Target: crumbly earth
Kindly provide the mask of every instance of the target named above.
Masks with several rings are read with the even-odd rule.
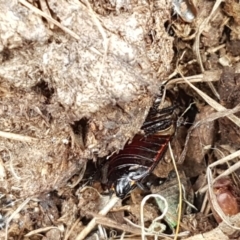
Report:
[[[0,1],[0,215],[0,239],[75,239],[93,217],[98,217],[98,221],[106,224],[108,237],[114,234],[110,229],[117,229],[116,235],[122,235],[122,230],[127,229],[130,233],[141,234],[140,230],[126,223],[125,217],[137,224],[141,223],[139,212],[143,191],[139,190],[133,192],[130,197],[119,203],[107,217],[97,215],[109,200],[109,196],[100,195],[103,191],[100,181],[100,177],[92,181],[90,177],[94,171],[85,165],[91,161],[95,162],[121,149],[139,131],[152,104],[154,98],[164,80],[171,79],[179,84],[168,85],[177,94],[184,90],[193,100],[198,110],[194,125],[201,121],[201,125],[193,129],[188,125],[179,128],[172,142],[176,162],[184,157],[178,167],[185,171],[187,190],[193,188],[196,193],[206,182],[206,167],[211,163],[238,150],[240,138],[238,126],[226,117],[211,121],[207,121],[216,111],[183,81],[179,82],[180,74],[198,80],[195,86],[226,108],[231,109],[239,105],[240,43],[240,10],[238,2],[227,0],[217,7],[212,15],[211,11],[218,2],[202,0],[193,2],[184,0],[181,5],[172,5],[172,1],[103,0],[99,1],[54,0],[24,1]],[[215,220],[204,210],[199,213],[203,203],[203,195],[200,194],[193,203],[198,210],[196,215],[183,212],[181,230],[190,232],[192,240],[196,234],[211,231],[204,239],[214,239],[212,229],[223,236],[237,238],[237,233],[223,225],[217,225]],[[167,178],[174,168],[168,151],[154,172],[158,177]],[[154,201],[148,201],[145,211],[145,225],[150,226],[154,218],[161,214]],[[186,22],[187,18],[180,12],[187,9],[198,12],[193,22]],[[227,164],[216,168],[216,175],[227,169]],[[238,170],[233,184],[238,185]],[[177,202],[178,189],[173,200],[168,202]],[[185,145],[189,129],[191,134]],[[173,211],[179,206],[170,206]],[[234,218],[236,226],[240,222]],[[230,165],[239,161],[234,159]],[[180,15],[174,14],[174,8]],[[171,229],[167,226],[167,234]],[[183,148],[187,149],[184,156]]]

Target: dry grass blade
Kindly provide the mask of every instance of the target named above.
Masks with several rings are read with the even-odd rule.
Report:
[[[226,117],[235,113],[239,112],[240,110],[240,104],[238,105],[232,109],[228,109],[224,110],[214,113],[210,114],[207,119],[202,120],[196,123],[193,127],[195,128],[200,125],[202,124],[216,120],[220,118]]]
[[[165,239],[172,239],[176,236],[175,232],[174,234],[167,235],[169,234],[162,233],[163,227],[167,228],[166,227],[166,226],[161,223],[157,222],[165,217],[168,210],[168,203],[166,199],[162,196],[159,194],[149,194],[142,199],[141,206],[140,218],[141,220],[141,226],[138,225],[130,221],[129,219],[125,218],[124,219],[127,223],[135,228],[140,229],[141,229],[141,239],[146,239],[145,236],[153,236],[155,240],[156,239],[160,239],[158,238],[161,237]],[[159,199],[164,202],[165,207],[162,211],[162,214],[158,217],[154,219],[149,227],[147,229],[144,225],[144,213],[143,209],[145,204],[148,199],[152,198]],[[178,234],[178,237],[185,237],[189,235],[189,233],[187,232],[182,232]],[[156,227],[161,230],[158,231],[155,230],[155,226]]]
[[[19,205],[19,206],[9,217],[6,222],[6,226],[5,239],[6,240],[8,239],[8,228],[9,224],[11,221],[17,214],[18,213],[28,204],[31,199],[32,198],[27,198],[23,203]]]
[[[229,167],[228,168],[228,169],[221,174],[216,178],[214,179],[216,180],[224,176],[227,176],[231,174],[236,171],[236,170],[240,168],[240,162],[239,161],[237,162],[233,165]]]
[[[227,228],[230,228],[223,222],[221,223],[220,223],[218,227],[208,232],[200,234],[190,237],[184,240],[219,240],[219,239],[223,240],[227,240],[232,239],[227,236],[233,234],[233,231],[231,231]],[[239,225],[240,214],[233,216],[230,219],[230,221],[238,224]]]
[[[193,130],[202,124],[213,121],[222,117],[225,117],[233,114],[240,111],[240,105],[237,105],[235,108],[228,110],[229,109],[215,113],[210,114],[207,119],[204,119],[195,123],[189,130],[185,141],[185,145],[180,158],[178,162],[178,163],[182,163],[184,161],[186,153],[188,149],[188,143],[190,139],[191,134]]]
[[[177,177],[178,181],[179,195],[179,200],[178,215],[177,224],[174,240],[175,240],[179,237],[178,236],[180,225],[181,218],[182,212],[182,186],[180,178],[177,167],[173,152],[171,146],[170,142],[168,145],[171,157],[174,167]]]
[[[93,11],[91,6],[88,0],[84,0],[84,2],[88,8],[91,16],[93,20],[93,21],[97,27],[102,36],[103,40],[104,52],[104,57],[103,55],[101,66],[97,80],[97,82],[98,86],[102,88],[102,85],[100,81],[102,76],[102,71],[103,73],[104,66],[107,56],[109,41],[107,37],[107,35],[102,26],[96,15],[97,14]]]
[[[219,111],[223,111],[227,110],[227,109],[213,99],[196,87],[185,78],[179,70],[179,73],[187,84],[199,94],[208,104],[216,110]],[[234,115],[232,114],[226,117],[230,118],[229,119],[239,127],[240,127],[240,119]]]
[[[105,217],[99,217],[101,216],[97,217],[96,218],[96,224],[100,224],[104,226],[110,227],[111,228],[120,230],[126,232],[139,235],[141,234],[141,232],[138,228],[132,227],[124,224],[118,225],[120,224],[110,219]]]
[[[206,82],[219,81],[219,79],[221,75],[222,71],[216,70],[212,70],[214,71],[206,71],[202,74],[196,75],[185,77],[185,79],[192,83],[202,82]],[[174,84],[180,84],[185,83],[184,79],[182,77],[178,78],[169,80],[169,81],[167,85]]]
[[[215,3],[213,8],[210,14],[199,26],[197,30],[196,38],[195,41],[194,46],[194,50],[197,56],[197,59],[200,65],[202,72],[204,72],[205,71],[203,65],[199,49],[200,43],[200,36],[208,24],[213,15],[223,1],[221,0],[217,0]]]
[[[67,240],[68,239],[75,228],[80,222],[80,221],[78,218],[73,225],[71,227],[69,231],[66,231],[66,233],[64,237],[64,240]]]
[[[104,41],[104,46],[106,52],[108,47],[107,41],[108,43],[107,35],[100,22],[97,17],[96,13],[93,10],[88,0],[83,0],[83,1],[86,5],[89,11],[94,22],[98,29],[101,34]]]
[[[59,228],[54,226],[50,226],[48,227],[40,228],[32,231],[26,234],[25,237],[29,237],[42,232],[46,232],[52,229],[57,229]]]
[[[48,15],[51,16],[51,13],[47,5],[46,0],[39,0],[40,5],[43,12],[44,12]],[[54,28],[54,24],[50,21],[48,19],[49,24],[49,28],[52,29]]]
[[[202,23],[197,30],[195,41],[193,48],[196,54],[199,65],[200,63],[201,71],[204,72],[205,70],[203,66],[202,59],[201,57],[199,48],[200,44],[200,36],[204,30],[215,12],[218,8],[222,2],[222,0],[217,0],[210,14]],[[208,84],[215,96],[219,99],[220,97],[215,88],[211,82],[208,82]]]
[[[240,150],[237,151],[215,162],[210,165],[209,164],[209,168],[212,168],[218,165],[220,165],[226,163],[226,162],[231,160],[240,156]],[[227,170],[216,178],[214,181],[220,178],[220,177],[228,175],[234,171],[239,168],[240,164],[238,161],[237,163],[232,166]],[[199,193],[203,193],[207,191],[208,186],[207,186],[203,187],[203,188],[199,190]]]
[[[155,238],[159,237],[163,237],[164,239],[168,239],[172,240],[174,238],[175,234],[170,234],[170,235],[162,233],[158,233],[151,231],[149,233],[148,228],[145,228],[144,231],[146,232],[145,235],[152,236],[156,237]],[[141,226],[135,224],[128,219],[126,218],[123,219],[128,223],[128,224],[134,226],[132,227],[139,228],[140,230]],[[182,232],[177,235],[180,237],[185,237],[189,235],[189,232]],[[151,196],[156,195],[155,198],[160,198],[158,197],[162,195],[157,194],[151,194]],[[155,221],[160,219],[158,218],[162,218],[163,213],[161,216],[156,219],[155,220]]]
[[[43,17],[49,21],[50,22],[57,26],[65,32],[67,33],[76,39],[79,40],[80,38],[76,33],[69,29],[64,26],[60,23],[44,12],[35,7],[31,4],[24,0],[19,0],[19,2],[28,8],[35,13]]]
[[[4,149],[8,152],[10,158],[10,162],[9,163],[11,164],[9,164],[12,175],[18,180],[19,180],[22,178],[18,176],[14,168],[13,160],[11,151],[7,148]]]
[[[238,227],[233,226],[225,216],[222,210],[217,203],[216,196],[213,194],[212,187],[211,187],[213,183],[211,169],[213,167],[226,162],[235,157],[239,156],[240,151],[238,151],[234,153],[225,158],[218,160],[220,161],[215,162],[209,166],[208,165],[207,171],[208,187],[210,198],[213,204],[215,209],[218,213],[219,215],[228,226],[233,228],[239,230],[240,228]],[[226,114],[226,108],[225,108],[196,87],[191,83],[184,78],[180,71],[180,74],[186,83],[192,87],[209,105],[218,111],[225,111]],[[235,115],[231,114],[226,116],[227,117],[239,127],[240,127],[240,120]],[[217,116],[217,117],[221,117],[221,114]],[[236,169],[236,165],[235,167],[232,169]]]

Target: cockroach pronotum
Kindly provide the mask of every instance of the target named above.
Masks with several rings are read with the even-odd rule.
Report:
[[[137,186],[141,186],[144,179],[150,174],[160,161],[167,149],[169,142],[174,134],[176,126],[176,105],[170,102],[170,106],[159,109],[162,95],[158,95],[141,129],[143,133],[135,135],[130,144],[126,144],[123,150],[118,153],[111,156],[107,163],[106,177],[107,179],[107,185],[109,189],[113,188],[115,193],[119,198],[123,198]]]

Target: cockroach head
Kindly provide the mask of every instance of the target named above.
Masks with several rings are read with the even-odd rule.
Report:
[[[114,183],[114,187],[117,197],[121,198],[122,199],[133,190],[136,186],[136,185],[132,180],[127,177],[124,177],[116,179]]]

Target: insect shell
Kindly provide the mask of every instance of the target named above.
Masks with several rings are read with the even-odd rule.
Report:
[[[123,198],[133,190],[137,186],[141,187],[143,179],[153,171],[163,156],[167,149],[169,141],[171,140],[175,130],[176,117],[174,112],[177,107],[172,105],[171,100],[169,105],[159,110],[159,106],[161,102],[161,96],[158,95],[141,129],[143,130],[143,134],[137,134],[132,140],[130,144],[126,144],[123,150],[122,150],[117,154],[112,155],[107,163],[107,170],[106,174],[107,180],[106,184],[108,188],[113,190],[119,198]]]
[[[192,0],[174,0],[172,1],[174,9],[174,10],[183,20],[184,21],[190,23],[196,18],[197,12],[196,8],[191,1]]]
[[[228,177],[223,177],[219,179],[213,184],[213,193],[215,194],[219,207],[223,210],[224,214],[229,216],[237,214],[239,211],[239,206],[237,201],[237,197],[234,192],[232,180]],[[212,206],[211,207],[214,217],[218,223],[222,222],[222,220]],[[212,205],[211,201],[210,200],[210,205]]]

